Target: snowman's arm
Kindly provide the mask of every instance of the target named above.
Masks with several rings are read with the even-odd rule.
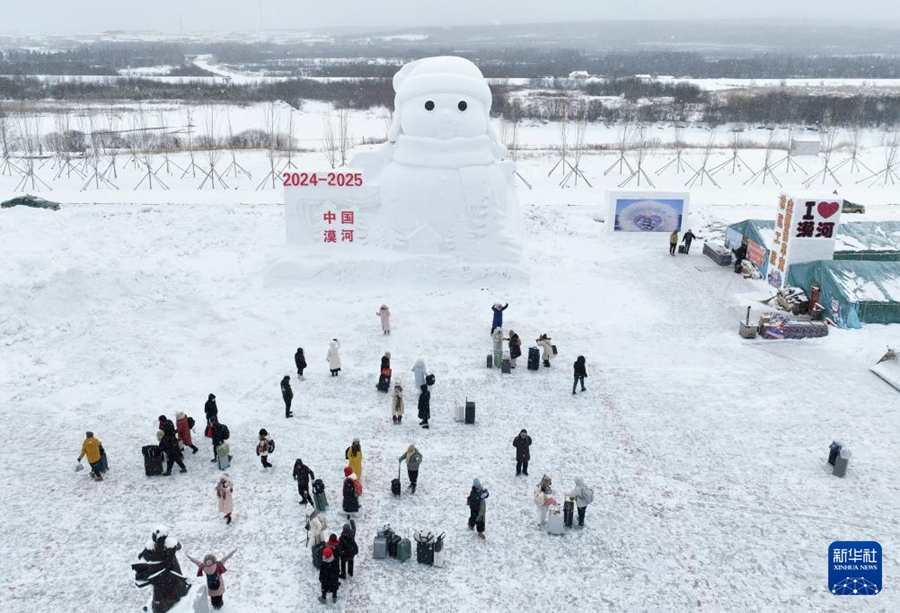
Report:
[[[352,160],[350,166],[364,172],[365,181],[369,182],[378,180],[385,167],[390,159],[391,151],[391,147],[390,143],[384,143],[381,147],[374,151],[367,151],[357,154]]]

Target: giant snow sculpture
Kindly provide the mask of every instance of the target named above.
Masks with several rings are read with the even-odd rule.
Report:
[[[491,92],[479,68],[464,58],[446,56],[423,59],[404,65],[394,77],[395,109],[388,141],[374,151],[358,154],[348,167],[338,171],[285,179],[285,195],[288,247],[267,272],[267,281],[325,279],[354,277],[360,281],[375,281],[394,276],[447,281],[489,277],[523,279],[527,277],[521,265],[521,214],[514,182],[515,164],[505,159],[506,150],[497,138],[490,121]]]

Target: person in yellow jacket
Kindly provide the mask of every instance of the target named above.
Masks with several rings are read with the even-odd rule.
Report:
[[[78,458],[78,463],[85,455],[92,469],[91,474],[95,480],[102,480],[101,472],[105,472],[104,461],[104,453],[101,442],[94,436],[93,432],[87,431],[85,439],[83,443],[81,452]]]
[[[670,255],[674,256],[676,255],[676,251],[678,240],[678,229],[672,231],[669,238],[670,250]]]
[[[361,450],[360,442],[358,438],[354,438],[351,446],[346,449],[345,454],[348,464],[356,475],[357,479],[361,480],[363,454]]]

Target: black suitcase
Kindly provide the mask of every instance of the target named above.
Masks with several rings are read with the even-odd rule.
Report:
[[[556,345],[554,344],[555,345],[551,345],[552,350],[552,354],[555,356],[558,355],[558,350]]]
[[[416,553],[417,555],[417,562],[421,564],[433,565],[434,557],[434,540],[430,540],[427,542],[417,541]]]
[[[488,353],[486,363],[486,367],[489,369],[493,368],[493,355]]]
[[[383,392],[388,392],[390,384],[391,379],[392,378],[384,375],[380,375],[379,380],[376,386],[377,390]]]
[[[466,400],[465,405],[465,409],[464,424],[475,424],[475,402]]]
[[[398,556],[399,544],[402,539],[398,534],[392,534],[390,538],[387,541],[387,549],[388,557],[393,558],[397,558]]]
[[[148,476],[157,476],[163,474],[163,456],[158,446],[149,445],[142,448],[142,453],[144,458],[145,474]]]
[[[501,374],[511,374],[511,366],[510,359],[504,358],[501,363]]]
[[[435,383],[435,376],[432,372],[431,374],[426,375],[425,382],[429,387],[434,385]]]
[[[527,368],[530,370],[539,370],[540,364],[540,350],[536,347],[530,347],[528,351],[528,357]]]
[[[325,543],[320,543],[312,547],[312,561],[313,565],[316,569],[320,569],[322,558],[322,554],[325,547]]]
[[[684,244],[678,246],[678,253],[683,254],[687,253],[686,252],[686,248]]]
[[[401,490],[400,469],[398,464],[398,477],[391,480],[391,491],[394,496],[401,496]]]
[[[574,508],[574,502],[569,500],[564,502],[563,510],[564,522],[564,526],[567,528],[573,528]]]

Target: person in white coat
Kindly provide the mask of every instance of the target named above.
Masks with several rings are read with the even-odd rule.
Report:
[[[578,521],[578,526],[583,528],[586,510],[586,507],[593,498],[592,491],[585,485],[584,480],[580,477],[575,477],[574,480],[576,487],[566,494],[568,498],[574,500],[577,509]]]
[[[313,548],[324,541],[323,534],[327,527],[327,523],[325,517],[318,512],[313,505],[307,504],[305,512],[307,518],[309,547]]]
[[[539,484],[535,487],[534,498],[534,503],[536,507],[538,520],[538,527],[541,528],[546,524],[549,507],[557,504],[556,500],[553,496],[551,478],[544,474]]]
[[[340,344],[337,339],[333,339],[330,343],[327,358],[331,372],[331,376],[336,377],[341,369],[341,362],[339,354]]]
[[[380,317],[381,325],[383,331],[383,335],[390,335],[390,320],[391,314],[389,309],[387,305],[382,304],[379,309],[375,314]]]
[[[542,349],[542,359],[544,367],[550,367],[550,361],[555,357],[554,355],[551,338],[545,334],[541,334],[540,337],[535,341]]]
[[[426,384],[426,379],[427,373],[424,359],[419,357],[410,371],[414,373],[415,379],[415,385],[416,389],[421,389],[421,386]]]

